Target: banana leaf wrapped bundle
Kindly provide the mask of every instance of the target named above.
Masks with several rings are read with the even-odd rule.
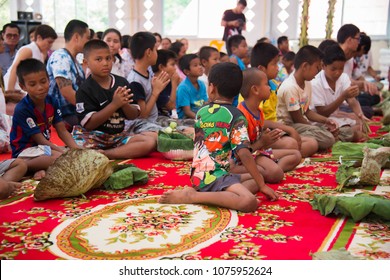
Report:
[[[346,161],[341,164],[338,169],[336,173],[336,179],[338,183],[338,190],[340,190],[346,186],[377,186],[380,182],[380,178],[381,170],[386,164],[389,160],[390,156],[390,147],[383,147],[375,149],[371,149],[367,147],[363,147],[363,154],[364,156],[360,167],[357,166],[356,161]]]
[[[72,197],[81,195],[92,189],[100,187],[114,171],[107,157],[101,153],[91,149],[71,149],[57,159],[52,166],[49,167],[44,178],[38,184],[34,192],[34,200],[39,201],[54,198]]]
[[[157,145],[157,150],[162,153],[166,158],[176,160],[185,160],[192,159],[193,155],[193,151],[194,145],[193,140],[188,136],[181,133],[177,132],[168,133],[163,131],[159,131]]]
[[[314,199],[310,202],[314,210],[319,210],[322,215],[326,216],[332,214],[339,215],[339,214],[347,216],[352,217],[354,222],[358,222],[366,217],[371,216],[378,217],[384,220],[390,220],[390,200],[378,195],[373,195],[365,193],[361,193],[353,196],[343,196],[321,195],[315,195]]]

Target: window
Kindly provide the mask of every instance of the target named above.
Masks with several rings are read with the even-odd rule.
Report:
[[[206,0],[165,0],[163,3],[163,25],[164,35],[169,36],[181,36],[205,38],[217,38],[222,37],[223,32],[223,28],[221,25],[221,21],[223,13],[226,9],[231,9],[236,6],[237,0],[212,0],[214,1]]]
[[[10,22],[10,8],[9,1],[7,0],[0,0],[0,29],[1,29],[3,25]]]
[[[73,19],[78,19],[88,23],[89,27],[97,31],[103,31],[108,28],[109,24],[108,11],[108,0],[69,0],[65,1],[61,0],[47,0],[41,1],[41,5],[43,17],[43,21],[53,27],[56,31],[60,33],[64,32],[65,27],[68,22]]]
[[[388,35],[389,7],[389,0],[377,0],[373,1],[361,0],[340,0],[336,2],[335,11],[333,22],[333,31],[332,38],[336,38],[338,29],[344,24],[351,23],[356,25],[362,31],[366,32],[369,36],[384,37]],[[309,18],[308,37],[314,39],[321,39],[325,38],[325,28],[327,19],[328,1],[320,0],[311,0],[309,8]],[[301,14],[302,8],[300,4],[299,17]],[[300,30],[300,23],[298,26],[298,37]]]

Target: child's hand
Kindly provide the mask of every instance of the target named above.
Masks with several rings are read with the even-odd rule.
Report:
[[[132,101],[133,94],[130,93],[130,89],[129,89],[125,86],[123,87],[118,87],[116,91],[114,93],[112,103],[118,108],[122,107],[123,105],[131,103],[133,100]]]
[[[260,140],[263,145],[263,148],[266,148],[280,139],[280,138],[284,132],[283,131],[279,129],[275,129],[271,130],[267,128],[266,131],[265,129],[261,135]]]
[[[169,75],[167,72],[163,71],[157,76],[154,76],[152,80],[152,85],[153,93],[159,95],[164,88],[166,87],[170,80]]]
[[[325,124],[327,128],[330,132],[334,133],[338,131],[338,127],[337,123],[333,120],[328,118],[325,123]]]
[[[170,79],[171,79],[172,84],[177,86],[178,84],[179,86],[180,81],[180,77],[178,73],[175,71],[173,75],[172,75]]]
[[[348,87],[343,93],[343,94],[345,98],[346,99],[353,98],[359,95],[359,87],[356,85],[355,85]]]
[[[374,83],[369,82],[365,81],[364,82],[364,91],[369,93],[371,95],[375,95],[379,93],[378,90],[378,88],[376,84]]]
[[[264,186],[260,187],[260,192],[262,192],[269,200],[274,201],[278,200],[278,195],[274,192],[275,191],[266,185],[262,185]]]

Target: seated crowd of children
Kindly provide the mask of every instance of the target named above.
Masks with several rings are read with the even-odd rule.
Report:
[[[279,49],[262,38],[250,49],[243,35],[232,35],[227,42],[228,62],[221,62],[223,53],[211,46],[204,46],[196,53],[188,53],[188,41],[184,39],[173,43],[157,33],[138,32],[131,37],[130,42],[124,41],[119,31],[111,28],[104,32],[101,39],[91,39],[88,24],[78,20],[71,20],[65,28],[65,47],[52,53],[46,63],[28,55],[14,63],[11,73],[17,77],[11,78],[12,84],[17,81],[24,96],[15,106],[9,138],[13,159],[1,162],[0,198],[7,198],[26,172],[39,179],[45,176],[45,170],[68,148],[90,148],[99,150],[110,159],[146,157],[157,148],[157,134],[174,119],[180,126],[194,128],[194,155],[191,172],[192,188],[170,191],[161,196],[160,203],[206,203],[247,212],[254,211],[259,204],[254,194],[260,191],[273,201],[278,195],[265,183],[277,183],[284,179],[284,172],[292,170],[300,163],[302,158],[311,156],[317,152],[329,150],[336,141],[362,141],[366,135],[362,125],[367,119],[357,97],[363,91],[367,92],[370,104],[376,100],[378,92],[366,81],[352,78],[352,73],[345,73],[345,65],[359,49],[359,42],[352,39],[360,38],[360,31],[356,26],[346,25],[340,28],[337,41],[328,40],[318,48],[308,45],[301,48],[295,53],[289,50],[287,37],[283,36],[278,42]],[[67,148],[55,145],[49,140],[52,125]],[[76,57],[82,51],[83,61],[82,66]],[[36,35],[37,43],[45,39],[45,35]],[[55,32],[49,37],[51,44],[56,38]]]

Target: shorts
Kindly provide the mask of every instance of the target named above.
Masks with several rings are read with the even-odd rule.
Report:
[[[12,159],[8,159],[1,161],[0,162],[0,176],[3,176],[6,171],[7,173],[7,171],[12,163],[13,163],[15,159],[13,157]]]
[[[118,147],[127,144],[132,137],[125,132],[120,133],[116,134],[109,134],[96,130],[88,131],[84,128],[78,125],[73,127],[72,136],[78,146],[86,148],[96,149],[100,149],[104,150]]]
[[[201,188],[197,189],[198,191],[203,192],[213,192],[224,191],[229,187],[235,184],[241,183],[241,175],[239,174],[225,174],[217,179],[213,182]]]
[[[47,145],[40,145],[32,147],[26,149],[19,153],[17,157],[20,158],[28,159],[35,158],[41,156],[51,156],[51,147]]]
[[[2,161],[0,163],[0,176],[3,176],[5,172],[9,169],[10,165],[14,162],[15,159],[10,159]]]

